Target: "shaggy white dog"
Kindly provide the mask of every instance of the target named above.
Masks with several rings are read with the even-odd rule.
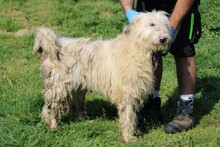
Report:
[[[45,96],[45,104],[42,111],[42,119],[48,124],[50,128],[56,128],[61,121],[61,117],[64,111],[69,112],[69,116],[74,119],[82,120],[86,118],[86,114],[84,110],[84,101],[86,90],[90,90],[101,93],[110,99],[111,102],[115,104],[118,110],[120,127],[120,131],[123,141],[127,142],[131,139],[136,139],[135,135],[137,122],[137,118],[136,113],[139,111],[140,103],[146,100],[148,95],[152,93],[154,85],[154,80],[152,62],[152,53],[157,51],[164,50],[167,44],[170,39],[169,32],[170,25],[166,13],[161,11],[160,12],[152,11],[154,12],[140,13],[124,31],[123,33],[116,38],[111,40],[103,40],[93,41],[89,38],[58,38],[52,30],[45,28],[41,28],[37,34],[33,51],[42,53],[41,62],[41,75],[45,83],[44,98]]]

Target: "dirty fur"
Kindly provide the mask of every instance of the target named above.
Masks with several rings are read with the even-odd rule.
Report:
[[[62,119],[62,115],[64,112],[68,112],[70,118],[78,120],[85,120],[87,117],[84,108],[84,102],[86,91],[89,90],[100,93],[107,97],[117,107],[119,116],[119,124],[120,132],[123,142],[127,143],[131,140],[136,139],[135,134],[137,130],[137,118],[136,114],[139,110],[141,102],[147,100],[149,94],[153,93],[154,81],[154,77],[152,63],[152,53],[158,51],[163,51],[170,39],[169,33],[170,25],[165,12],[159,11],[160,12],[152,11],[154,12],[141,13],[126,27],[122,34],[115,38],[110,40],[101,40],[93,41],[89,38],[67,38],[63,37],[59,38],[52,30],[44,27],[39,29],[37,33],[34,47],[34,51],[42,53],[41,62],[41,77],[43,78],[45,85],[44,93],[45,103],[42,110],[42,119],[47,123],[50,128],[56,128]]]

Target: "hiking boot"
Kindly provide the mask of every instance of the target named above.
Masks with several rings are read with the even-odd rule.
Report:
[[[161,101],[160,97],[153,98],[153,96],[150,96],[147,102],[143,104],[143,106],[140,110],[140,111],[138,115],[138,125],[139,127],[143,127],[147,125],[147,124],[154,123],[161,121],[162,119],[160,108],[161,108]]]
[[[194,104],[193,100],[186,101],[180,100],[179,100],[177,104],[177,111],[176,115],[172,121],[165,125],[164,131],[167,133],[175,134],[176,133],[186,131],[192,128],[194,124],[193,111],[193,104]]]

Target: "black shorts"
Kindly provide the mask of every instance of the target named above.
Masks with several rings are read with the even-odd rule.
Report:
[[[178,33],[175,40],[174,41],[171,45],[170,49],[170,53],[175,56],[182,57],[191,57],[195,55],[196,54],[195,51],[194,43],[190,40],[190,35],[191,13],[189,13],[182,22],[179,29]]]
[[[191,57],[195,55],[195,50],[194,43],[195,45],[198,41],[201,35],[201,19],[200,14],[198,10],[198,7],[196,7],[196,9],[190,11],[188,14],[181,23],[178,33],[174,42],[171,44],[170,53],[175,56],[182,57]],[[145,10],[143,10],[143,3],[142,5],[140,1],[138,1],[137,6],[137,11],[146,11],[150,11],[154,9],[159,10],[164,10],[168,12],[169,13],[171,13],[170,9],[166,7],[163,8],[153,7],[154,4],[150,4],[152,8],[148,7],[145,7]],[[146,2],[145,6],[148,6],[150,5]]]

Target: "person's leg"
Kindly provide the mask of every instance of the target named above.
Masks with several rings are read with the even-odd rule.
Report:
[[[195,89],[196,77],[196,64],[194,58],[195,57],[174,57],[175,59],[176,64],[177,76],[179,88],[179,94],[182,95],[190,94],[194,94]]]
[[[172,121],[165,125],[165,129],[164,127],[165,132],[170,133],[176,133],[184,131],[186,131],[192,128],[194,123],[193,112],[193,107],[194,95],[196,79],[196,66],[195,62],[194,57],[175,57],[176,66],[179,89],[180,98],[178,102],[177,111],[176,115]]]
[[[189,130],[193,127],[194,121],[193,106],[194,108],[194,95],[196,83],[196,66],[195,62],[194,57],[196,54],[195,50],[194,43],[190,38],[190,36],[191,24],[194,23],[194,25],[201,23],[199,19],[196,21],[192,22],[192,17],[196,14],[192,15],[192,13],[188,13],[186,17],[183,20],[179,28],[179,30],[175,40],[171,45],[170,52],[174,57],[176,65],[177,76],[179,88],[179,93],[180,95],[179,100],[177,103],[177,112],[175,116],[172,121],[165,125],[165,129],[164,127],[165,132],[170,133],[176,133]],[[195,11],[199,14],[198,10]]]
[[[160,95],[159,93],[162,76],[162,71],[163,67],[162,62],[162,58],[161,53],[158,53],[153,55],[153,64],[154,68],[155,84],[153,94],[148,96],[148,101],[145,102],[142,107],[138,115],[138,123],[139,127],[144,127],[146,124],[154,122],[152,123],[154,123],[158,122],[162,120],[161,111],[160,113],[161,102]]]

